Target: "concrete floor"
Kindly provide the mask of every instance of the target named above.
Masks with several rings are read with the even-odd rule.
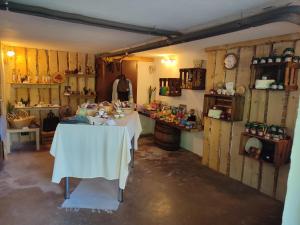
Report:
[[[4,164],[4,168],[0,173],[0,224],[11,225],[71,225],[80,224],[85,225],[94,224],[117,225],[195,225],[281,225],[282,204],[240,183],[201,166],[199,157],[187,151],[167,152],[155,147],[151,138],[141,138],[140,143],[140,148],[136,155],[135,167],[128,178],[128,182],[125,192],[125,202],[121,204],[118,210],[114,213],[94,212],[90,210],[68,211],[59,207],[63,201],[63,189],[61,185],[52,184],[50,180],[52,172],[53,159],[50,155],[46,146],[41,152],[30,151],[35,148],[31,145],[28,151],[24,148],[11,154]],[[73,180],[73,187],[79,181]]]

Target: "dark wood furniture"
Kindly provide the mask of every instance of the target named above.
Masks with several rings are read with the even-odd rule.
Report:
[[[262,141],[263,146],[262,151],[258,160],[262,161],[266,161],[273,164],[275,167],[279,167],[287,163],[288,163],[291,151],[291,138],[286,139],[277,141],[272,139],[267,139],[263,136],[255,135],[245,132],[244,131],[241,135],[239,154],[246,156],[248,156],[247,152],[245,150],[245,146],[249,138],[254,137]],[[271,156],[269,160],[265,159],[265,155]]]
[[[206,69],[200,68],[183,68],[179,70],[180,74],[180,78],[181,86],[182,89],[203,90],[205,90],[205,89]]]
[[[96,93],[98,102],[105,101],[112,101],[112,87],[114,82],[118,77],[121,73],[125,74],[126,78],[130,80],[132,84],[133,98],[136,103],[137,97],[137,61],[133,60],[123,60],[121,64],[117,61],[110,63],[106,63],[100,58],[96,58]]]
[[[160,86],[160,95],[165,96],[181,96],[181,82],[179,78],[160,78],[159,80]],[[164,87],[168,89],[168,90],[166,94],[162,94],[161,92],[161,88],[163,88]]]
[[[237,121],[242,121],[243,119],[244,105],[244,100],[245,102],[244,96],[240,95],[232,95],[234,96],[228,95],[209,94],[205,94],[204,97],[204,105],[203,112],[204,116],[208,116],[208,113],[210,109],[214,108],[219,109],[223,111],[231,111],[230,116],[231,114],[230,119],[223,120],[226,121],[230,122]]]
[[[269,80],[270,79],[274,79],[276,83],[279,83],[284,84],[284,90],[289,91],[293,91],[298,89],[297,81],[298,79],[298,70],[300,67],[300,63],[288,62],[282,62],[278,63],[272,63],[256,64],[252,64],[251,67],[251,72],[250,89],[255,89],[255,81],[258,79],[262,79],[262,75],[267,75]],[[274,91],[278,90],[280,89],[274,89],[276,90]],[[270,90],[274,90],[272,89],[267,89]]]

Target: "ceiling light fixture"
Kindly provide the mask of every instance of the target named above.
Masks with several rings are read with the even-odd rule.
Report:
[[[162,64],[169,65],[173,65],[177,62],[176,61],[175,59],[168,58],[166,59],[162,59],[161,62]]]
[[[15,54],[16,53],[12,50],[8,50],[7,53],[8,58],[9,57],[13,57]]]

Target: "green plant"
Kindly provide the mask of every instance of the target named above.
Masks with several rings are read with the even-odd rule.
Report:
[[[152,96],[155,91],[156,91],[156,87],[154,87],[152,88],[150,84],[148,91],[148,102],[150,105],[152,97]]]

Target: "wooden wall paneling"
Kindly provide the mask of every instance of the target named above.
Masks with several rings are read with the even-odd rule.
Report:
[[[229,174],[230,166],[230,153],[232,134],[232,129],[233,123],[228,123],[222,122],[220,132],[221,132],[220,145],[220,160],[219,171],[224,174]],[[231,70],[225,70],[225,83],[228,82],[234,82],[234,85],[236,85],[237,73],[237,68],[235,68]],[[238,48],[233,48],[235,49],[231,49],[227,50],[226,54],[233,53],[239,56],[239,53],[240,49]]]
[[[203,149],[202,164],[208,166],[209,162],[210,145],[211,135],[211,123],[212,119],[207,117],[204,117],[204,138],[203,145],[204,143]]]
[[[92,54],[88,54],[87,57],[87,65],[93,67],[91,68],[95,68],[95,56]],[[88,78],[87,81],[87,88],[92,89],[90,90],[95,91],[95,79],[93,78]],[[94,102],[94,99],[89,99],[90,102]]]
[[[247,157],[245,157],[244,161],[244,165],[242,177],[242,182],[254,188],[258,188],[259,184],[260,169],[260,165],[258,161]],[[243,80],[239,82],[244,84],[244,86],[249,87],[251,71],[250,69],[250,65],[253,57],[255,53],[255,48],[253,47],[249,47],[245,48],[241,48],[241,58],[239,66],[239,75]],[[245,98],[244,120],[243,121],[242,128],[239,129],[244,129],[245,124],[249,119],[249,113],[247,116],[247,112],[251,111],[250,107],[251,105],[251,92],[247,91]]]
[[[58,63],[59,71],[65,78],[64,83],[63,83],[60,85],[61,89],[60,87],[61,105],[63,106],[68,104],[68,98],[64,96],[64,91],[65,87],[67,84],[67,80],[64,74],[65,74],[65,70],[68,69],[67,52],[58,51]]]
[[[15,103],[16,97],[16,90],[9,85],[12,81],[12,73],[14,72],[15,68],[15,57],[5,57],[4,64],[5,62],[4,70],[5,76],[4,85],[8,84],[7,85],[7,89],[5,91],[6,93],[4,94],[8,97],[8,101],[13,104]],[[9,50],[8,46],[4,45],[3,46],[3,51],[6,52]],[[12,48],[9,48],[14,50],[13,46]],[[10,99],[9,97],[10,95]]]
[[[7,85],[8,87],[6,91],[6,96],[9,98],[6,100],[12,104],[14,104],[16,101],[16,89],[11,87],[8,83],[12,82],[12,75],[14,71],[17,72],[15,68],[16,68],[16,57],[10,57],[12,58],[6,57],[5,58],[5,64],[4,69],[5,77],[5,81],[4,85]],[[6,52],[11,49],[13,49],[16,53],[16,49],[13,47],[5,46],[4,44],[3,48],[4,52]],[[13,135],[11,139],[12,139],[12,142],[18,141],[19,140],[19,136],[17,135]],[[9,97],[10,95],[10,99]]]
[[[300,91],[300,71],[298,71],[298,89],[299,90],[290,92],[290,95],[288,100],[287,109],[286,108],[287,111],[285,125],[289,134],[292,136],[294,135],[294,129],[296,121],[298,108]],[[295,55],[300,55],[300,40],[299,40],[294,43],[295,48]]]
[[[35,49],[29,48],[31,49],[27,49],[28,70],[28,71],[31,75],[33,80],[35,80],[35,78],[38,74],[37,69],[37,53],[36,49]],[[30,104],[33,105],[38,104],[39,102],[39,96],[38,89],[34,87],[33,87],[31,88],[30,89]],[[36,114],[38,114],[38,112],[33,112]]]
[[[38,63],[39,77],[41,81],[46,78],[49,69],[47,61],[48,62],[46,50],[43,50],[39,49],[38,52]],[[40,88],[41,101],[47,103],[51,102],[50,101],[50,98],[48,89],[46,88]]]
[[[216,51],[211,51],[207,53],[208,57],[207,65],[206,78],[206,90],[207,92],[211,89],[213,88],[214,75],[215,71],[216,59]]]
[[[225,72],[225,82],[234,82],[234,85],[236,85],[237,72],[237,68],[233,68],[235,69],[227,70]],[[228,49],[226,53],[227,54],[232,53],[238,56],[239,58],[240,49],[238,48],[234,48],[232,49]]]
[[[287,188],[287,184],[288,176],[290,168],[290,164],[286,164],[286,165],[280,167],[278,177],[276,190],[275,197],[276,199],[282,201],[283,203],[286,195]]]
[[[49,62],[49,72],[52,77],[58,72],[58,58],[57,51],[50,50],[49,52],[48,50]],[[59,95],[59,88],[58,86],[55,86],[51,87],[51,98],[52,104],[60,104]]]
[[[38,52],[38,64],[37,62],[38,67],[39,77],[40,81],[43,81],[47,75],[49,70],[48,64],[48,60],[46,50],[39,49]],[[39,88],[40,97],[40,101],[44,102],[45,103],[50,103],[50,101],[49,90],[46,88]],[[43,128],[43,120],[47,115],[48,112],[46,111],[39,111],[40,115],[40,117],[41,131]]]
[[[251,108],[249,121],[267,122],[267,113],[269,101],[269,91],[266,91],[252,90]],[[261,167],[259,171],[259,175],[258,186],[262,192],[271,196],[273,195],[274,173],[275,172],[274,167],[270,165],[265,163],[261,163],[260,165]],[[272,49],[272,45],[270,44],[263,44],[265,45],[260,45],[256,46],[256,52],[255,56],[258,57],[263,57],[267,56],[271,53]]]
[[[268,104],[268,97],[267,99],[268,92],[263,90],[252,90],[251,103],[250,116],[249,120],[252,121],[265,122],[266,107]],[[258,57],[264,57],[269,56],[270,53],[272,49],[272,45],[270,44],[263,44],[265,45],[260,45],[256,46],[255,51],[255,56]]]
[[[234,122],[232,129],[232,139],[230,153],[230,169],[229,176],[234,179],[241,181],[243,175],[242,173],[244,169],[243,167],[244,161],[244,157],[239,154],[240,140],[240,136],[244,129],[245,124],[248,120],[248,114],[250,105],[250,101],[251,97],[250,92],[248,88],[250,80],[250,65],[254,51],[254,47],[244,47],[240,49],[239,62],[237,72],[236,87],[241,85],[245,86],[247,90],[245,94],[245,103],[244,108],[243,121],[239,122]]]
[[[281,42],[275,42],[273,45],[273,51],[277,51],[275,52],[279,55],[282,55],[284,50],[287,48],[293,48],[294,46],[294,41],[283,41]]]
[[[226,122],[221,122],[220,133],[220,140],[219,144],[220,154],[220,160],[219,171],[223,174],[228,174],[229,170],[228,165],[229,167],[230,153],[230,149],[231,135],[232,123]]]
[[[262,166],[262,173],[261,178],[260,191],[270,196],[273,196],[274,190],[274,181],[275,167],[271,164],[267,163],[263,163]]]
[[[28,74],[32,75],[31,76],[31,79],[35,80],[38,73],[37,72],[37,53],[36,49],[29,48],[28,50],[27,48],[27,62]],[[39,93],[38,88],[37,88],[33,86],[29,89],[30,103],[30,105],[34,105],[39,103]],[[40,124],[40,115],[38,111],[34,110],[33,110],[29,112],[31,113],[30,114],[36,117],[35,118],[36,123]],[[33,136],[32,135],[31,140],[33,140]],[[32,133],[29,134],[33,135]]]
[[[21,47],[15,47],[16,68],[17,75],[18,74],[22,76],[27,75],[26,58],[25,52],[25,48]],[[25,100],[27,100],[29,96],[28,97],[28,93],[27,88],[20,88],[16,89],[17,94],[17,98],[16,100],[17,102],[21,100],[21,98]]]
[[[209,167],[214,170],[219,170],[220,160],[220,134],[221,136],[220,130],[222,121],[214,119],[211,119],[210,140],[209,162]],[[225,123],[224,121],[223,123]]]
[[[277,93],[269,97],[268,119],[268,123],[279,125],[287,125],[290,126],[289,130],[291,130],[292,125],[290,125],[291,121],[296,120],[297,108],[296,109],[293,101],[297,95],[299,100],[299,91],[295,91],[290,93],[290,97],[286,98],[286,93],[282,92]],[[285,197],[286,193],[286,188],[288,176],[289,169],[289,165],[286,165],[279,168],[278,174],[274,172],[274,181],[278,181],[274,185],[274,194],[277,199],[283,201]],[[296,42],[287,41],[285,42],[279,42],[274,44],[273,47],[280,55],[284,50],[285,48],[294,47],[296,51],[296,55],[300,53],[300,49]],[[285,124],[281,124],[282,119],[284,119]],[[295,110],[294,112],[291,112],[291,109]],[[286,116],[286,118],[281,118],[282,116]],[[285,108],[286,104],[289,107]],[[299,84],[299,79],[298,82]]]
[[[77,54],[73,52],[69,52],[69,70],[75,70],[77,67]],[[72,91],[77,91],[77,78],[75,77],[70,77],[69,80],[69,84],[71,87]],[[70,104],[73,110],[75,111],[77,108],[77,98],[73,97],[70,97]]]
[[[79,52],[77,56],[78,60],[78,68],[81,68],[81,70],[84,74],[86,70],[85,71],[86,65],[86,54],[80,53]],[[81,93],[82,92],[84,87],[85,87],[86,78],[81,77],[81,78],[78,79],[78,89]],[[82,104],[84,101],[84,99],[80,98],[79,100],[79,104]]]
[[[216,56],[215,71],[214,75],[213,84],[214,88],[218,83],[223,83],[225,80],[225,75],[224,60],[226,53],[226,51],[224,50],[219,50],[221,51],[217,51]]]

